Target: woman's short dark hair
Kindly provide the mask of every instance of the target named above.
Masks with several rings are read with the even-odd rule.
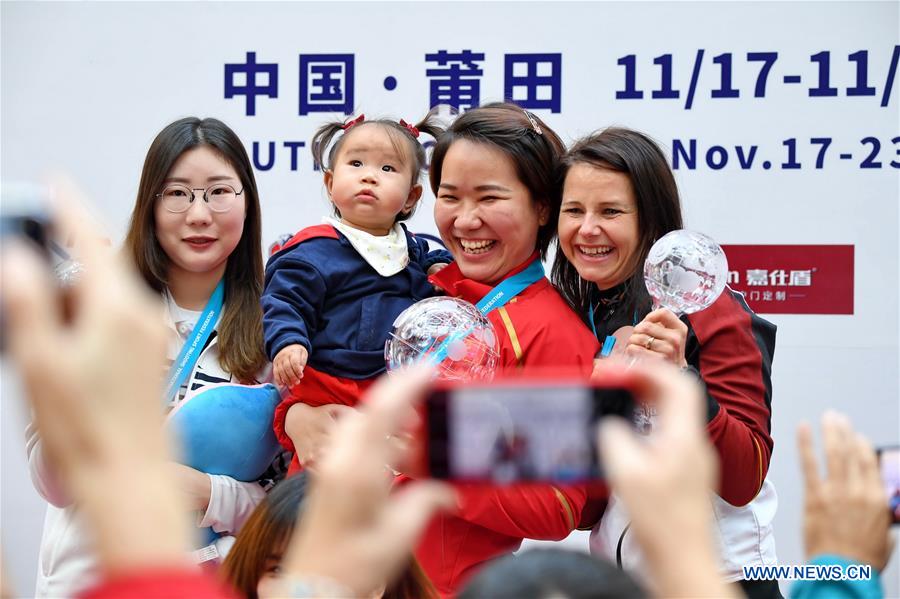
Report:
[[[608,561],[596,559],[584,553],[553,548],[549,549],[532,549],[516,555],[509,555],[493,562],[472,578],[459,595],[459,599],[473,599],[487,597],[501,599],[526,597],[539,599],[560,598],[589,598],[593,599],[620,598],[642,598],[648,596],[628,574]]]
[[[622,173],[629,177],[635,197],[638,220],[638,240],[633,272],[626,283],[627,295],[631,310],[649,301],[643,279],[643,264],[654,242],[670,231],[683,228],[679,195],[674,176],[660,147],[648,136],[632,129],[611,127],[592,134],[576,142],[562,159],[557,174],[555,207],[560,208],[566,176],[571,167],[581,164]],[[560,248],[557,240],[557,250],[552,272],[552,281],[570,304],[584,318],[597,291],[594,283],[582,279]]]
[[[519,179],[528,189],[534,203],[547,209],[548,222],[538,228],[537,247],[544,259],[550,243],[556,234],[559,209],[555,187],[555,174],[565,147],[559,136],[538,117],[511,103],[491,103],[471,110],[458,117],[443,135],[438,138],[433,150],[429,175],[432,190],[436,196],[441,181],[442,167],[447,151],[454,142],[462,139],[477,143],[487,144],[500,150],[512,161]]]
[[[250,160],[238,136],[222,121],[212,118],[187,117],[167,125],[154,139],[146,155],[136,199],[124,245],[126,251],[147,284],[157,292],[162,292],[168,284],[169,258],[157,240],[155,230],[155,215],[156,197],[163,189],[165,180],[176,162],[186,151],[199,147],[209,147],[231,165],[241,181],[246,212],[241,238],[227,260],[225,275],[225,308],[218,326],[220,364],[241,382],[254,382],[256,374],[266,365],[262,332],[262,312],[259,301],[263,288],[263,270],[261,244],[261,212],[256,182]]]

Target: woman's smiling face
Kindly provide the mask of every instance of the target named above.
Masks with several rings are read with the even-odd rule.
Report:
[[[174,213],[167,210],[162,200],[157,200],[155,207],[155,235],[161,247],[170,260],[170,277],[174,272],[202,274],[218,270],[223,272],[228,258],[238,244],[242,236],[246,212],[245,195],[239,195],[234,198],[233,204],[227,212],[213,212],[203,197],[203,190],[216,183],[225,183],[240,191],[244,186],[233,166],[218,152],[209,146],[201,145],[186,151],[179,157],[166,177],[165,184],[179,184],[194,190],[194,200],[185,212]]]
[[[449,147],[443,161],[434,214],[441,237],[453,255],[464,277],[487,284],[495,284],[504,279],[510,271],[525,262],[536,249],[538,228],[549,221],[546,208],[535,203],[528,188],[518,177],[513,161],[501,150],[488,144],[459,139]]]
[[[558,230],[560,248],[582,278],[595,283],[600,290],[612,288],[630,278],[637,267],[636,259],[639,242],[638,215],[635,194],[629,177],[624,173],[579,162],[568,169],[564,184]]]

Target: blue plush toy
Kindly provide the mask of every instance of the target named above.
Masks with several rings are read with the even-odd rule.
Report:
[[[168,421],[178,440],[182,451],[181,463],[207,474],[224,475],[246,482],[258,480],[281,450],[272,428],[275,408],[281,400],[277,389],[271,384],[251,386],[221,384],[207,386],[188,398],[169,415]],[[210,527],[203,531],[204,547],[219,537]]]

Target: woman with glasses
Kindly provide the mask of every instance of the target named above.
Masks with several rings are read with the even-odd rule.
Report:
[[[165,370],[168,374],[166,396],[162,399],[168,410],[178,409],[183,402],[208,385],[228,383],[251,385],[268,380],[270,369],[263,348],[260,300],[263,282],[260,205],[251,163],[241,142],[232,130],[216,119],[184,118],[168,125],[155,138],[147,154],[124,248],[148,285],[159,293],[167,308],[166,315],[171,334]],[[49,503],[39,561],[37,596],[73,596],[96,581],[95,562],[75,507],[58,489],[52,467],[43,460],[39,436],[30,428],[27,446],[32,478],[38,490]],[[181,488],[200,515],[198,526],[223,534],[237,532],[277,477],[282,477],[287,465],[280,454],[259,482],[241,482],[224,475],[208,475],[180,464],[173,464]],[[227,543],[219,542],[207,548],[204,558],[226,550]]]

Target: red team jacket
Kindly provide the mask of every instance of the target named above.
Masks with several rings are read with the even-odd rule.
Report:
[[[684,359],[702,380],[707,398],[707,433],[718,454],[720,470],[718,494],[723,501],[739,508],[751,504],[746,510],[731,510],[717,515],[717,533],[723,544],[723,565],[730,577],[740,572],[740,564],[755,564],[774,557],[774,549],[760,545],[769,534],[774,497],[770,492],[758,500],[769,503],[754,503],[765,481],[773,448],[771,433],[771,369],[775,346],[776,326],[752,312],[741,295],[726,288],[717,300],[705,310],[682,318],[688,327]],[[620,510],[604,515],[609,521],[600,524],[592,538],[592,549],[610,558],[621,559],[623,564],[636,565],[635,544],[626,538],[627,516]],[[626,320],[641,319],[626,312],[632,308],[624,306],[597,324],[601,339]],[[761,513],[768,519],[762,522],[758,519]]]
[[[687,318],[689,328],[685,354],[688,364],[698,371],[706,387],[708,412],[707,432],[717,451],[720,463],[719,494],[726,502],[736,506],[746,505],[756,497],[767,474],[773,447],[771,432],[771,370],[775,344],[776,326],[758,316],[749,308],[741,295],[727,288],[710,307]]]
[[[489,560],[517,550],[524,538],[551,540],[563,539],[579,525],[588,494],[585,486],[516,485],[503,487],[457,484],[461,507],[457,514],[436,516],[429,525],[416,552],[416,557],[440,593],[445,596],[453,594],[477,568]],[[588,328],[569,307],[548,280],[544,278],[530,286],[504,306],[489,313],[488,317],[498,334],[502,369],[537,367],[577,367],[589,374],[599,345]],[[431,281],[449,295],[476,303],[494,287],[465,279],[455,263],[430,276]],[[510,276],[525,269],[537,256],[536,252],[527,262],[510,272]]]

